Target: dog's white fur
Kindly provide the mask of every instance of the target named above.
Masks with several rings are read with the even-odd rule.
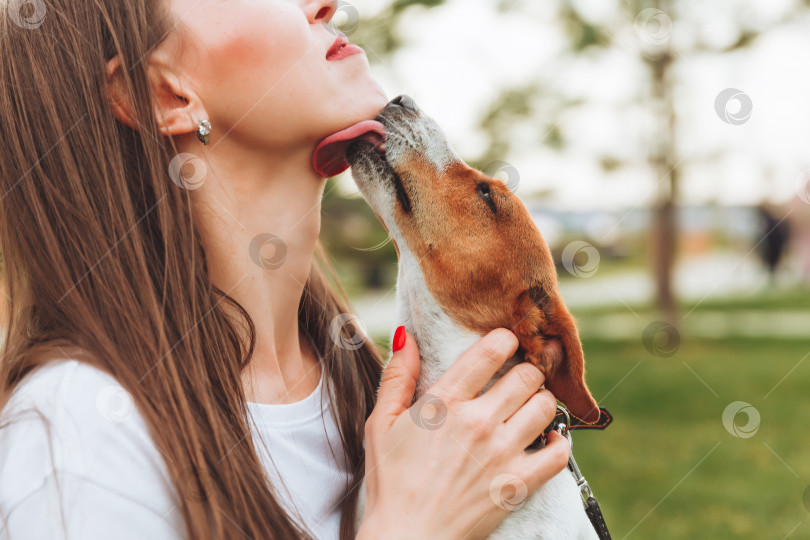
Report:
[[[409,249],[407,243],[398,229],[393,214],[394,207],[397,203],[394,184],[385,177],[384,166],[367,154],[357,156],[353,165],[353,175],[365,199],[384,222],[399,251],[398,272],[396,288],[397,323],[405,326],[417,341],[422,364],[414,401],[433,385],[458,357],[482,336],[462,328],[450,319],[425,286],[426,281],[419,261]],[[598,538],[584,511],[580,492],[570,471],[566,467],[515,508],[488,538],[494,540],[538,539],[571,540],[590,540]],[[395,115],[396,119],[386,123],[387,138],[386,153],[390,162],[395,162],[408,147],[419,152],[440,171],[455,160],[460,160],[437,125],[428,117],[421,113],[417,116]],[[483,389],[485,390],[520,360],[516,355],[507,361]],[[357,523],[361,520],[365,504],[365,485],[362,486],[358,508]],[[459,459],[468,459],[464,455],[459,455]]]

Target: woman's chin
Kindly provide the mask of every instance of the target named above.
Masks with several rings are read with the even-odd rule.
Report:
[[[389,98],[386,93],[381,84],[368,73],[366,81],[356,90],[354,94],[358,103],[364,106],[364,112],[368,115],[366,119],[375,117],[385,106],[388,102]]]
[[[337,122],[334,130],[329,133],[335,132],[362,121],[375,119],[390,100],[380,88],[379,91],[372,92],[367,94],[362,98],[356,98],[352,106],[344,109],[344,114],[340,114],[340,121]]]
[[[353,101],[351,108],[351,116],[358,121],[376,118],[380,111],[385,107],[389,100],[385,92],[377,82],[372,80],[369,85],[360,89],[354,94]],[[349,114],[349,108],[345,111]]]

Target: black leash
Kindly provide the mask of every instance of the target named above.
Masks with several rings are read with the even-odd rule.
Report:
[[[557,414],[551,423],[540,437],[532,443],[529,448],[544,446],[546,436],[552,429],[567,437],[572,446],[573,444],[570,431],[576,429],[605,429],[612,421],[612,417],[606,409],[600,407],[600,417],[594,424],[588,424],[575,417],[572,419],[566,408],[558,405]],[[612,540],[602,512],[597,500],[594,496],[588,483],[582,474],[575,460],[572,449],[569,459],[568,468],[574,477],[582,496],[585,512],[596,532],[599,540]]]

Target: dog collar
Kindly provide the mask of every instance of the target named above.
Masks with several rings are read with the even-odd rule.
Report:
[[[568,429],[572,430],[583,429],[593,429],[604,430],[612,421],[612,415],[604,408],[599,408],[600,415],[596,422],[589,424],[578,418],[566,410],[564,407],[558,406],[557,414],[551,424],[546,429],[543,433],[548,433],[552,428],[552,426],[562,421],[563,416],[569,416]]]
[[[578,430],[582,429],[587,430],[603,430],[612,423],[613,417],[605,408],[599,408],[600,415],[597,421],[593,423],[586,423],[569,412],[564,406],[557,405],[557,413],[551,422],[542,433],[528,448],[533,449],[538,449],[544,446],[545,442],[545,438],[550,431],[554,429],[564,435],[570,430]]]

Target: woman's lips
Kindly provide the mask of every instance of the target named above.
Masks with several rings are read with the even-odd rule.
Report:
[[[349,43],[345,36],[341,35],[335,41],[327,52],[326,57],[326,61],[335,61],[355,54],[364,53],[363,49],[356,45]]]

